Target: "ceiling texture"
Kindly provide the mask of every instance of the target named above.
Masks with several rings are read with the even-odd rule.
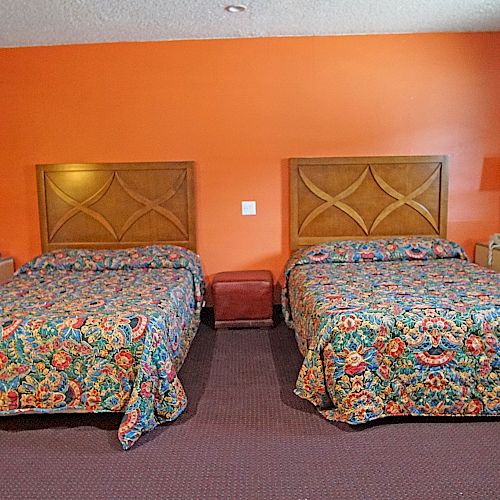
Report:
[[[216,0],[0,0],[0,47],[9,47],[135,41],[147,41],[224,38],[246,38],[280,36],[308,36],[390,33],[500,31],[500,0],[239,0],[235,2]],[[243,12],[231,13],[224,9],[230,5],[242,5],[247,8]]]

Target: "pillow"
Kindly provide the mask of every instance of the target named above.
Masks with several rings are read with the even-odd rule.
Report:
[[[172,245],[154,245],[150,246],[113,250],[109,249],[63,249],[43,254],[24,264],[16,273],[17,275],[28,274],[40,274],[57,271],[77,272],[81,271],[96,272],[108,270],[125,270],[155,268],[186,269],[190,271],[193,277],[196,297],[201,300],[204,290],[204,280],[199,256],[188,249]]]
[[[468,260],[466,253],[459,245],[451,241],[439,238],[414,236],[410,237],[385,239],[377,240],[344,240],[332,241],[307,247],[296,251],[290,258],[285,268],[285,275],[288,275],[292,268],[298,265],[320,263],[351,263],[372,261],[434,260],[432,259],[455,258]]]

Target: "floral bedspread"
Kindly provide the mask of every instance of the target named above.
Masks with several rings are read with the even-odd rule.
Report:
[[[496,415],[500,414],[499,353],[500,315],[500,274],[469,263],[460,246],[446,240],[427,238],[413,238],[359,242],[353,241],[331,242],[300,250],[291,257],[285,269],[286,286],[283,291],[283,308],[288,325],[295,329],[297,342],[304,358],[294,393],[313,403],[327,419],[357,424],[386,416],[407,415]]]
[[[172,246],[152,246],[122,250],[66,250],[45,254],[24,265],[11,283],[0,287],[0,415],[36,412],[125,412],[117,436],[126,450],[145,432],[164,422],[173,420],[186,408],[187,398],[177,375],[198,327],[204,283],[198,256],[189,250]]]

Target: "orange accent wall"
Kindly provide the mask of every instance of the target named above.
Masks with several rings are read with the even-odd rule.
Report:
[[[472,252],[474,242],[500,230],[500,195],[498,189],[500,146],[500,33],[281,38],[109,44],[7,49],[0,49],[0,252],[13,255],[18,265],[40,252],[35,173],[36,163],[196,160],[197,165],[198,247],[207,274],[223,270],[271,268],[277,276],[288,256],[287,158],[296,156],[448,154],[450,172],[449,235]],[[256,199],[257,217],[241,217],[240,201]]]

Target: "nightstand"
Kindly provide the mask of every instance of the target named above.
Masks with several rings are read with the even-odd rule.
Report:
[[[497,248],[493,250],[491,266],[488,266],[488,243],[477,243],[475,247],[475,263],[485,267],[490,267],[496,271],[500,272],[500,249]]]
[[[12,279],[14,271],[14,260],[11,258],[0,258],[0,283],[4,283],[9,281]]]
[[[264,270],[262,271],[246,271],[224,272],[215,275],[212,282],[212,288],[215,322],[215,328],[241,328],[266,327],[273,326],[273,289],[274,285],[273,276],[270,271]]]

